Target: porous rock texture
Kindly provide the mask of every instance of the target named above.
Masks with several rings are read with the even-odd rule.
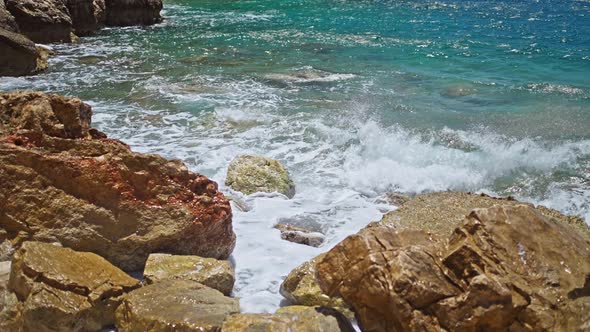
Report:
[[[122,299],[123,294],[140,286],[139,282],[94,253],[76,251],[46,243],[36,242],[25,242],[15,255],[12,264],[8,290],[15,293],[18,299],[21,312],[14,327],[23,331],[95,331],[114,323],[114,314]]]
[[[151,254],[147,260],[143,275],[146,283],[150,284],[169,279],[179,279],[196,281],[221,292],[225,295],[229,295],[232,291],[235,280],[234,271],[233,267],[229,261],[210,258],[205,258],[197,256],[183,255],[155,254]]]
[[[317,264],[317,279],[322,290],[331,296],[341,296],[354,310],[363,331],[584,331],[590,329],[590,243],[586,234],[563,222],[565,218],[554,218],[529,205],[500,203],[491,207],[474,209],[446,239],[437,238],[427,231],[375,223],[347,238],[332,249]],[[439,211],[429,210],[434,216]]]
[[[160,12],[163,6],[162,0],[106,0],[106,24],[113,26],[144,25],[149,25],[161,22],[162,18]]]
[[[10,248],[18,248],[24,240],[56,242],[72,249],[97,253],[124,270],[140,270],[151,252],[195,255],[216,258],[227,258],[236,245],[231,223],[232,214],[229,202],[217,189],[217,184],[204,176],[190,172],[182,162],[167,160],[157,155],[134,153],[122,142],[107,138],[106,135],[91,127],[91,107],[78,99],[33,92],[0,93],[0,202],[0,247],[4,251],[0,256],[10,256]]]
[[[140,288],[128,294],[123,302],[116,311],[116,326],[120,332],[133,332],[156,331],[166,332],[170,331],[197,332],[218,332],[226,317],[239,312],[239,303],[238,299],[226,297],[220,292],[196,282],[188,280],[175,280],[169,279]]]
[[[46,58],[44,63],[38,50],[33,42],[24,36],[14,32],[0,28],[0,76],[20,76],[33,74],[46,68]]]
[[[226,185],[236,190],[246,194],[251,194],[257,192],[279,192],[291,198],[295,195],[295,186],[287,170],[281,163],[276,160],[262,156],[252,155],[241,155],[232,160],[229,166],[226,178]]]
[[[35,42],[41,43],[58,42],[70,42],[72,39],[72,21],[68,9],[64,0],[5,0],[6,7],[10,13],[14,16],[20,32]]]

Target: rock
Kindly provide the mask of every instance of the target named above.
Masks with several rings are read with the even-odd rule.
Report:
[[[292,304],[307,306],[320,306],[333,308],[344,314],[347,318],[352,318],[354,315],[347,304],[340,298],[330,297],[323,293],[318,284],[316,278],[316,263],[323,258],[324,254],[322,254],[309,261],[304,263],[291,271],[280,287],[280,293]]]
[[[112,26],[145,25],[150,25],[161,22],[163,17],[159,16],[163,6],[162,0],[106,0],[106,24]]]
[[[5,289],[0,291],[0,331],[20,332],[22,329],[21,317],[22,305],[18,300],[15,294]]]
[[[317,264],[317,279],[322,290],[331,296],[340,296],[352,306],[363,331],[575,331],[587,329],[590,319],[590,240],[562,220],[545,216],[529,205],[501,204],[492,207],[473,210],[446,240],[436,239],[425,231],[408,229],[399,230],[377,222],[347,238],[327,253]]]
[[[25,242],[14,256],[8,289],[15,293],[22,305],[21,325],[24,331],[64,331],[97,330],[114,323],[114,312],[122,300],[123,294],[139,286],[139,282],[112,265],[96,254],[85,252],[78,252],[50,244],[38,242]]]
[[[226,297],[218,291],[193,281],[185,280],[165,280],[136,290],[128,294],[123,302],[116,312],[116,326],[120,332],[167,331],[181,331],[218,332],[226,317],[239,312],[239,304],[237,299]]]
[[[314,247],[318,247],[325,241],[325,237],[322,233],[314,232],[304,229],[288,225],[278,224],[273,227],[281,231],[281,239],[296,243],[307,245]]]
[[[72,249],[97,253],[124,270],[136,271],[142,269],[151,252],[194,255],[224,259],[230,255],[236,243],[231,222],[232,215],[229,203],[217,189],[217,184],[204,176],[190,172],[181,161],[170,161],[156,155],[134,153],[122,142],[108,138],[102,133],[90,127],[91,107],[78,99],[33,92],[0,93],[0,184],[0,224],[7,233],[5,237],[15,248],[26,239],[47,242],[57,242]]]
[[[148,258],[143,275],[147,284],[150,284],[169,279],[179,279],[195,281],[219,291],[225,295],[229,295],[233,289],[235,280],[233,267],[229,261],[218,260],[211,258],[205,258],[197,256],[186,256],[163,254],[151,254]]]
[[[11,266],[11,262],[9,261],[2,261],[4,262],[0,262],[0,291],[6,290],[7,288],[8,283],[10,275]]]
[[[6,6],[4,0],[0,0],[0,29],[9,30],[7,31],[18,33],[18,25],[17,25],[15,20],[11,13],[6,9]]]
[[[0,28],[0,48],[3,52],[0,52],[0,76],[20,76],[33,74],[46,68],[46,65],[44,68],[40,55],[33,42],[22,35]]]
[[[291,198],[295,195],[295,187],[286,168],[277,161],[263,156],[247,155],[241,155],[232,160],[229,166],[226,179],[226,185],[236,190],[247,194],[251,194],[257,192],[279,192]]]
[[[72,22],[69,12],[63,0],[5,0],[7,9],[14,17],[19,28],[19,31],[35,42],[39,43],[62,42],[71,42]]]
[[[106,18],[106,9],[105,0],[65,0],[66,2],[69,13],[72,20],[73,27],[77,35],[82,36],[88,35],[100,29],[105,24]]]
[[[304,332],[350,332],[354,330],[346,318],[339,320],[331,315],[324,315],[321,308],[308,307],[302,306],[282,307],[274,314],[239,314],[230,316],[224,323],[221,332],[287,332],[291,331]]]

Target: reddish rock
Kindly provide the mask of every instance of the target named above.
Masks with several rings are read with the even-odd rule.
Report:
[[[217,189],[217,184],[204,176],[190,172],[182,162],[167,160],[157,155],[134,153],[122,142],[108,138],[102,133],[90,127],[91,107],[77,99],[32,92],[0,93],[0,184],[0,224],[4,230],[0,235],[0,240],[17,247],[25,240],[56,242],[76,250],[95,252],[125,270],[137,270],[142,268],[149,254],[153,252],[194,255],[225,259],[232,253],[236,238],[231,225],[232,212],[228,201]]]

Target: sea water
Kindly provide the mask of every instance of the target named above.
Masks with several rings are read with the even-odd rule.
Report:
[[[128,144],[136,151],[155,153],[185,161],[191,169],[217,180],[222,191],[241,203],[233,206],[237,245],[233,255],[237,276],[234,295],[240,297],[242,310],[249,312],[273,312],[280,304],[279,285],[292,268],[322,252],[393,208],[379,197],[388,192],[411,194],[433,191],[456,190],[513,196],[521,200],[542,204],[590,220],[590,2],[586,0],[482,1],[247,0],[165,0],[164,23],[149,27],[108,28],[73,45],[60,44],[50,45],[56,52],[46,73],[26,78],[0,78],[0,90],[32,89],[80,97],[94,107],[93,125]],[[241,195],[223,185],[228,164],[235,156],[248,153],[265,155],[282,161],[290,171],[298,191],[292,200],[278,194]],[[320,248],[314,248],[281,240],[273,225],[280,221],[299,222],[327,234],[327,240]]]

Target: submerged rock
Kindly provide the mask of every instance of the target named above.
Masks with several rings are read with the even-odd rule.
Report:
[[[226,185],[236,190],[247,194],[251,194],[257,192],[279,192],[291,198],[295,195],[295,187],[286,168],[280,162],[263,156],[247,155],[241,155],[232,160],[229,166],[226,179]]]
[[[317,264],[317,278],[322,290],[332,296],[340,296],[353,307],[363,331],[575,331],[588,329],[590,318],[590,239],[563,222],[565,218],[550,218],[528,205],[506,204],[472,211],[454,231],[452,235],[444,232],[444,239],[433,236],[436,232],[412,229],[411,224],[398,228],[376,223],[347,238],[332,249]],[[410,216],[422,214],[454,219],[451,209],[462,210],[462,206],[440,204],[443,210],[431,209],[416,212]],[[407,208],[411,201],[401,207]]]
[[[104,26],[106,19],[106,9],[105,0],[66,0],[67,7],[70,15],[75,33],[80,36],[91,34]]]
[[[63,0],[5,0],[6,6],[8,10],[14,17],[19,28],[19,31],[35,42],[41,43],[60,42],[71,42],[72,38],[72,21],[69,14],[68,8]]]
[[[302,306],[281,307],[275,314],[239,314],[230,316],[224,323],[221,332],[287,332],[291,331],[304,332],[350,332],[354,331],[349,321],[344,318],[336,317],[338,313],[324,314],[323,308],[318,308]]]
[[[179,279],[196,281],[221,292],[225,295],[229,295],[232,291],[235,280],[233,267],[229,261],[218,260],[211,258],[205,258],[197,256],[186,256],[163,254],[151,254],[148,258],[143,275],[147,284],[150,284],[169,279]]]
[[[116,312],[116,326],[120,332],[172,331],[218,332],[226,317],[239,312],[239,303],[237,299],[226,297],[218,291],[193,281],[183,280],[166,280],[138,289],[128,294],[123,302]]]
[[[46,68],[46,61],[44,65],[40,54],[34,43],[30,40],[22,35],[0,28],[0,49],[2,50],[0,53],[0,76],[20,76],[33,74]]]
[[[106,0],[106,24],[112,26],[145,25],[149,25],[161,22],[162,18],[160,12],[163,6],[162,0]]]
[[[308,245],[314,247],[318,247],[325,241],[325,236],[321,233],[317,232],[313,232],[305,229],[283,224],[277,224],[274,228],[278,229],[281,234],[281,239],[300,244]]]
[[[287,277],[280,286],[280,292],[287,300],[293,304],[307,306],[319,306],[333,308],[344,314],[346,317],[351,318],[354,316],[349,307],[341,298],[331,297],[323,293],[316,279],[316,263],[323,258],[324,253],[311,260],[302,264],[289,273]]]
[[[139,282],[112,265],[101,257],[92,253],[75,251],[50,244],[38,242],[25,242],[14,256],[8,289],[15,293],[22,305],[22,309],[19,325],[25,331],[95,331],[114,323],[114,312],[122,300],[121,295],[139,286]]]
[[[232,214],[229,203],[217,189],[217,184],[204,176],[190,172],[181,161],[170,161],[156,155],[134,153],[122,142],[106,138],[104,134],[90,127],[92,108],[78,99],[32,92],[0,93],[0,184],[0,224],[6,233],[2,238],[16,248],[26,239],[47,242],[58,242],[72,249],[97,253],[121,268],[128,270],[141,270],[149,254],[153,252],[194,255],[217,258],[227,258],[235,246],[235,237],[231,223]]]

